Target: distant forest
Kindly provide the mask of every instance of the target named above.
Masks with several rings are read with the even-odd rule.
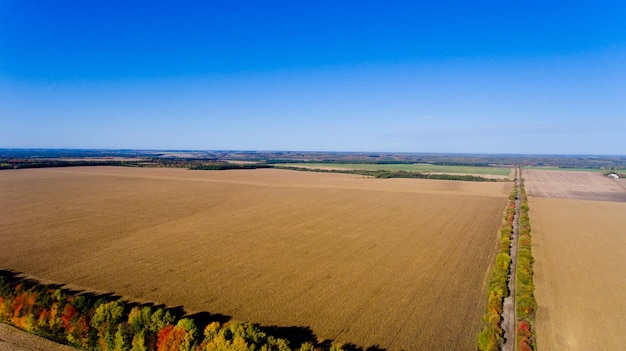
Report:
[[[313,163],[398,164],[427,163],[435,165],[468,166],[494,166],[509,167],[515,165],[537,167],[574,168],[605,170],[626,170],[626,155],[525,155],[469,154],[407,153],[324,152],[272,151],[205,151],[183,150],[104,150],[82,149],[0,149],[0,169],[47,167],[90,166],[102,165],[144,167],[173,167],[210,170],[237,169],[253,169],[288,163]]]

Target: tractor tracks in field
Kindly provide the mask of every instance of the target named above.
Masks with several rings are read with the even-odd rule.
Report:
[[[502,328],[504,332],[504,343],[502,347],[502,351],[515,351],[516,308],[515,304],[516,294],[515,286],[516,280],[516,272],[518,244],[519,230],[518,228],[520,212],[521,194],[520,168],[516,168],[516,180],[517,192],[515,202],[515,209],[512,228],[510,250],[511,263],[509,268],[508,285],[509,294],[504,300],[503,305]]]

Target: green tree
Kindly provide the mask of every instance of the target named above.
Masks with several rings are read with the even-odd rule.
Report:
[[[104,351],[115,350],[115,334],[117,331],[119,323],[123,320],[124,314],[124,307],[121,302],[117,301],[101,303],[96,309],[95,313],[91,320],[91,326],[97,330],[99,348]]]

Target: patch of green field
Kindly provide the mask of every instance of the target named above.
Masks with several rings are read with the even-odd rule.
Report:
[[[524,166],[526,167],[522,167],[523,169],[542,170],[549,170],[570,171],[574,171],[593,172],[606,172],[607,170],[600,169],[584,168],[572,168],[552,167],[528,166]]]
[[[511,168],[489,167],[467,166],[451,166],[445,165],[421,164],[370,164],[314,163],[295,163],[291,164],[279,164],[282,166],[308,168],[318,168],[322,169],[327,168],[354,170],[379,170],[396,171],[419,172],[425,173],[429,172],[459,174],[471,174],[490,175],[507,176],[511,173]]]

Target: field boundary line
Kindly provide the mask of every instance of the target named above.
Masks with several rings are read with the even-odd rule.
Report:
[[[498,253],[495,258],[495,265],[489,274],[487,310],[483,317],[484,325],[477,337],[478,349],[482,351],[495,351],[502,350],[505,342],[503,327],[507,330],[507,338],[511,339],[510,334],[515,327],[514,316],[509,315],[515,312],[514,301],[507,299],[507,307],[505,311],[505,298],[510,297],[511,281],[513,276],[511,269],[511,254],[516,252],[516,245],[512,243],[514,234],[517,227],[516,221],[519,214],[520,195],[519,168],[516,168],[517,179],[513,184],[513,188],[509,195],[504,215],[503,225],[499,232],[500,240]],[[504,316],[509,326],[505,327]]]
[[[520,207],[521,199],[521,189],[520,170],[516,167],[516,195],[514,204],[515,208],[512,226],[510,249],[510,255],[511,263],[509,268],[508,281],[508,285],[509,295],[504,299],[503,306],[503,310],[502,327],[504,335],[504,343],[501,349],[503,351],[515,351],[516,339],[515,327],[517,323],[516,312],[516,287],[517,265],[519,230]]]
[[[534,274],[533,265],[534,261],[531,244],[532,238],[527,195],[522,181],[520,189],[521,193],[521,198],[519,222],[519,237],[517,261],[517,269],[515,278],[516,284],[515,304],[516,306],[516,328],[515,333],[517,350],[524,351],[531,351],[537,349],[536,340],[536,334],[534,325],[537,306],[536,300],[534,294]]]

